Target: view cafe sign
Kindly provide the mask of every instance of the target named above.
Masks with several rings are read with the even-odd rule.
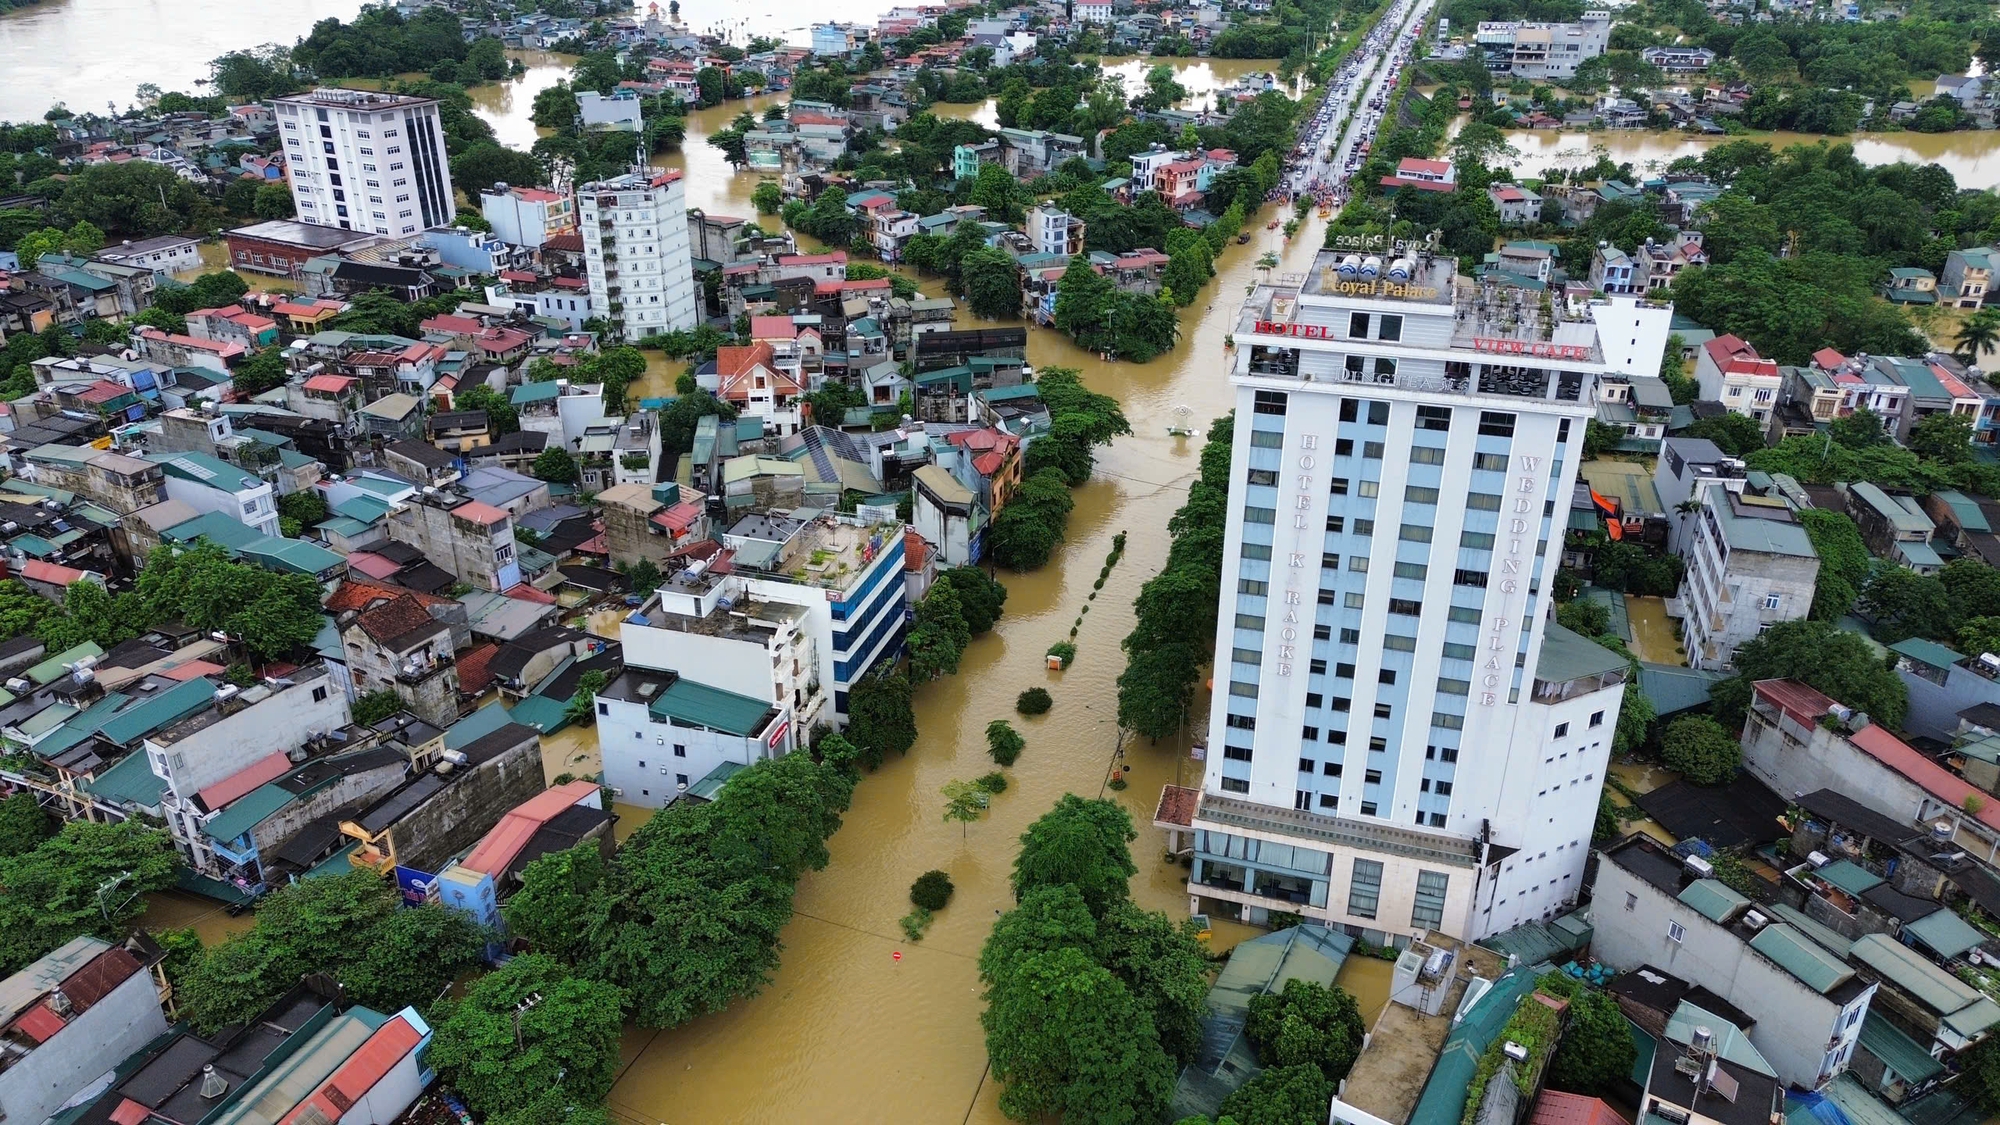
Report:
[[[1475,350],[1488,353],[1562,359],[1586,360],[1590,358],[1590,348],[1586,345],[1572,345],[1504,338],[1474,337],[1473,344]]]

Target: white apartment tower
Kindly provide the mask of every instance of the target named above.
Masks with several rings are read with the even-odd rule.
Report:
[[[297,216],[302,222],[395,236],[409,235],[453,222],[456,208],[437,100],[359,90],[323,88],[304,94],[274,99],[272,105],[280,128]]]
[[[699,316],[686,215],[684,186],[679,171],[637,172],[606,181],[583,184],[576,191],[579,222],[584,239],[592,316],[607,319],[620,339],[634,343],[649,336],[697,327]]]
[[[1603,353],[1590,311],[1541,306],[1540,295],[1459,280],[1453,261],[1411,243],[1320,254],[1311,273],[1258,287],[1234,330],[1236,406],[1230,500],[1206,770],[1192,821],[1195,860],[1188,889],[1193,907],[1262,922],[1270,911],[1296,912],[1382,944],[1432,930],[1467,940],[1556,913],[1577,898],[1627,669],[1623,658],[1552,623],[1548,587],[1554,575]]]

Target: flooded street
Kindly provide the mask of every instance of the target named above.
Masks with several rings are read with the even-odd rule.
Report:
[[[1030,335],[1031,362],[1079,366],[1091,388],[1119,397],[1135,432],[1099,453],[1097,477],[1079,491],[1066,545],[1045,569],[1028,575],[1002,574],[1010,596],[998,628],[969,646],[960,673],[919,690],[917,747],[863,780],[824,870],[804,878],[777,976],[764,995],[678,1029],[628,1035],[628,1064],[610,1098],[620,1120],[674,1124],[776,1120],[810,1106],[816,1121],[1001,1122],[995,1084],[986,1080],[976,956],[995,915],[1012,903],[1006,880],[1021,831],[1065,792],[1097,796],[1117,751],[1115,684],[1138,587],[1165,562],[1164,526],[1196,473],[1200,440],[1167,437],[1174,406],[1187,404],[1201,429],[1231,404],[1223,342],[1258,256],[1272,249],[1294,270],[1306,268],[1320,236],[1311,225],[1290,248],[1259,224],[1250,245],[1227,248],[1205,302],[1186,311],[1181,348],[1149,365],[1103,364],[1049,331]],[[1127,790],[1102,792],[1126,805],[1136,825],[1134,897],[1141,905],[1179,915],[1187,910],[1184,869],[1163,860],[1161,836],[1149,823],[1161,784],[1198,777],[1185,735],[1170,742],[1126,741]],[[1028,745],[988,815],[965,834],[941,818],[943,784],[991,771],[982,728],[993,718],[1014,718]],[[932,867],[948,870],[958,890],[923,942],[908,943],[897,928],[913,878]],[[1088,603],[1076,661],[1066,673],[1045,671],[1041,655]],[[1388,962],[1349,962],[1364,1012],[1386,992]],[[1095,602],[1086,602],[1092,579],[1120,529],[1131,531],[1127,551]],[[1050,714],[1025,719],[1013,714],[1014,695],[1039,683],[1056,698]],[[1223,947],[1258,931],[1224,925],[1215,936]],[[723,196],[746,196],[754,177],[746,175]],[[1189,729],[1203,728],[1204,695]]]

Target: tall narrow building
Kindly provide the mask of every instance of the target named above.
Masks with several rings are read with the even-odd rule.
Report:
[[[297,217],[307,223],[396,236],[410,235],[454,221],[456,207],[437,100],[363,90],[324,88],[271,101],[280,130]]]
[[[1628,667],[1619,656],[1552,623],[1550,597],[1598,374],[1607,372],[1597,321],[1607,310],[1457,278],[1454,260],[1400,244],[1381,253],[1322,251],[1308,275],[1257,287],[1234,330],[1236,406],[1230,501],[1206,768],[1200,794],[1169,790],[1161,818],[1194,830],[1190,896],[1194,908],[1262,923],[1272,911],[1299,913],[1382,944],[1426,930],[1468,939],[1554,914],[1577,897]]]
[[[614,179],[583,184],[576,189],[577,211],[585,246],[591,315],[609,321],[618,339],[633,344],[649,336],[697,327],[699,317],[681,172],[633,172]]]

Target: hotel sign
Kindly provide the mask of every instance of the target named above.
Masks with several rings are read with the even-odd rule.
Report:
[[[1333,266],[1322,267],[1319,293],[1326,295],[1353,297],[1377,297],[1407,300],[1435,300],[1440,294],[1439,287],[1384,279],[1363,281],[1342,279]]]
[[[1538,474],[1543,458],[1532,456],[1516,456],[1511,467],[1516,471],[1511,517],[1506,528],[1507,538],[1499,559],[1499,589],[1510,604],[1520,589],[1523,567],[1532,564],[1533,554],[1523,548],[1533,533],[1537,501],[1545,486]],[[1487,707],[1496,706],[1503,678],[1513,666],[1511,653],[1518,645],[1519,622],[1498,615],[1488,623],[1485,643],[1489,655],[1482,664],[1480,704]]]
[[[1500,354],[1523,355],[1546,358],[1585,360],[1590,359],[1590,347],[1585,345],[1570,345],[1502,338],[1477,337],[1472,341],[1476,351]]]

